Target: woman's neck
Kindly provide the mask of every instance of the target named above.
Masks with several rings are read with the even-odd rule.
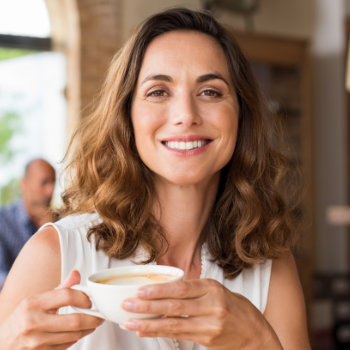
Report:
[[[155,214],[164,230],[169,244],[169,248],[165,254],[158,259],[157,263],[181,267],[185,272],[185,278],[199,278],[201,265],[201,244],[200,240],[202,231],[206,223],[216,197],[219,180],[219,174],[208,182],[200,185],[184,186],[180,186],[160,180],[156,182],[156,188],[158,199],[155,209]]]

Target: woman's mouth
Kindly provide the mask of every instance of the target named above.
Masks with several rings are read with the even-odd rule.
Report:
[[[204,140],[184,141],[162,141],[163,144],[167,147],[174,150],[186,151],[201,148],[205,146],[211,142],[211,140],[207,139],[202,139]]]

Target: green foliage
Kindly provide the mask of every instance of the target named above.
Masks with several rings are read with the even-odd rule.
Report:
[[[14,58],[26,55],[32,54],[38,52],[36,51],[20,49],[4,48],[0,47],[0,61],[3,60]]]
[[[7,203],[11,202],[20,197],[21,193],[20,190],[20,186],[19,184],[20,180],[16,178],[13,178],[5,185],[0,188],[0,203],[3,205]]]
[[[0,164],[4,164],[10,162],[14,157],[17,152],[11,144],[12,138],[22,132],[21,119],[19,114],[12,111],[0,112]],[[4,185],[0,189],[0,204],[2,205],[12,201],[20,196],[19,178],[12,178]]]
[[[0,115],[0,161],[5,162],[10,161],[14,155],[15,152],[11,146],[11,140],[13,136],[21,131],[20,117],[17,113],[13,112],[6,112]]]

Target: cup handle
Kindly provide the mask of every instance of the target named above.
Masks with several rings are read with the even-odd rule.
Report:
[[[100,312],[92,307],[91,309],[79,308],[80,307],[70,306],[72,309],[80,313],[82,313],[94,316],[101,318],[106,319]],[[83,292],[92,300],[91,296],[87,287],[83,285],[79,284],[71,287],[73,289],[75,289]]]

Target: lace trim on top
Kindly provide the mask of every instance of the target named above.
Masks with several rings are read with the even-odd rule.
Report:
[[[206,278],[208,269],[209,254],[206,243],[203,243],[203,244],[201,248],[201,270],[200,279]],[[173,343],[176,350],[181,350],[180,343],[177,339],[173,338],[172,339]]]

